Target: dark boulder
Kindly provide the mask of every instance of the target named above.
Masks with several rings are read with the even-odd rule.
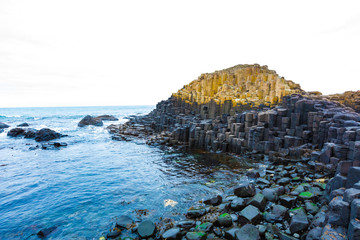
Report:
[[[26,131],[24,135],[25,138],[35,138],[36,136],[36,132],[37,134],[38,130],[32,128],[28,128],[27,130],[26,128]]]
[[[101,119],[99,118],[93,117],[89,115],[88,115],[84,117],[78,124],[79,127],[83,127],[89,125],[99,126],[103,126],[103,123]]]
[[[65,136],[52,130],[48,128],[43,128],[37,132],[35,136],[35,140],[38,142],[45,141],[49,141],[55,139]]]
[[[217,197],[215,197],[208,199],[204,201],[204,204],[208,205],[212,205],[214,206],[218,205],[222,203],[222,198],[219,194]]]
[[[119,119],[111,115],[101,115],[99,116],[98,116],[95,118],[103,121],[118,121]]]
[[[239,197],[253,197],[256,193],[255,185],[253,184],[248,183],[244,183],[242,184],[241,184],[237,187],[234,190],[234,194]]]
[[[21,137],[25,135],[25,130],[21,128],[14,128],[10,130],[7,134],[7,136],[12,137]]]
[[[23,123],[16,126],[18,127],[28,127],[29,125],[29,124],[25,122],[26,123]]]

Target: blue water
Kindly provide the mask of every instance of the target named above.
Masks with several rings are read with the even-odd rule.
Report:
[[[112,140],[106,128],[109,124],[125,122],[127,116],[147,114],[154,106],[127,107],[87,107],[45,108],[18,108],[0,109],[0,121],[12,126],[0,134],[0,239],[38,239],[35,234],[43,228],[55,226],[58,228],[48,237],[52,239],[96,239],[105,234],[113,225],[115,217],[124,214],[140,220],[133,210],[148,209],[150,214],[145,217],[155,220],[160,217],[183,218],[184,211],[197,201],[208,196],[228,191],[230,186],[243,178],[238,173],[253,165],[242,159],[217,154],[193,152],[178,152],[168,148],[149,147],[141,140],[126,142]],[[66,142],[68,146],[59,150],[29,150],[29,147],[38,145],[33,139],[13,138],[5,136],[8,130],[23,122],[29,123],[31,128],[40,129],[46,127],[67,135],[59,141]],[[92,126],[80,128],[76,124],[87,114],[96,116],[106,114],[113,115],[120,120],[116,122],[105,122],[103,127]],[[176,206],[165,206],[164,201],[169,199],[176,201]]]

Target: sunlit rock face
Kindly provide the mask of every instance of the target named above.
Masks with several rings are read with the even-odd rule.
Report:
[[[192,109],[197,108],[204,118],[213,118],[220,114],[229,114],[236,111],[256,108],[260,108],[264,106],[272,106],[280,103],[282,98],[285,96],[297,93],[304,93],[299,84],[292,82],[281,77],[273,70],[269,70],[267,66],[261,66],[257,64],[251,65],[237,65],[233,67],[211,73],[202,74],[198,79],[185,86],[172,96],[174,100],[181,104],[197,105]]]
[[[327,96],[326,97],[331,100],[333,101],[337,101],[344,105],[353,109],[357,112],[360,113],[360,91],[347,91],[342,94],[335,94]]]

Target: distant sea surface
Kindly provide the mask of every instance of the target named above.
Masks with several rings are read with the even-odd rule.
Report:
[[[96,239],[105,234],[112,228],[117,216],[127,215],[137,220],[148,218],[155,221],[161,217],[168,217],[181,220],[185,210],[200,199],[230,191],[228,187],[241,181],[241,176],[237,173],[254,166],[244,159],[214,153],[198,152],[179,152],[169,148],[152,147],[145,144],[143,140],[136,140],[128,142],[112,140],[106,128],[110,124],[124,123],[129,115],[141,115],[149,113],[154,106],[122,106],[118,107],[66,107],[44,108],[0,108],[0,121],[12,126],[0,134],[0,239],[38,239],[36,233],[43,228],[58,227],[49,237],[53,239]],[[55,141],[64,142],[69,145],[59,150],[28,150],[38,144],[33,139],[11,138],[7,136],[8,130],[26,121],[32,128],[39,129],[47,127],[69,136]],[[86,115],[98,116],[105,114],[114,115],[120,121],[112,122],[104,121],[104,127],[89,126],[81,128],[76,125]],[[135,210],[149,209],[149,214],[144,217],[138,216]]]

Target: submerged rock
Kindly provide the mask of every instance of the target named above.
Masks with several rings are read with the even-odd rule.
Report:
[[[17,125],[17,127],[27,127],[30,125],[28,123],[24,122],[24,123]]]
[[[38,232],[37,235],[38,236],[42,238],[46,238],[48,236],[58,228],[55,226],[52,227],[43,229]]]
[[[141,238],[146,238],[150,237],[154,234],[155,230],[155,225],[152,221],[148,220],[141,222],[138,227],[137,230],[138,233]]]

